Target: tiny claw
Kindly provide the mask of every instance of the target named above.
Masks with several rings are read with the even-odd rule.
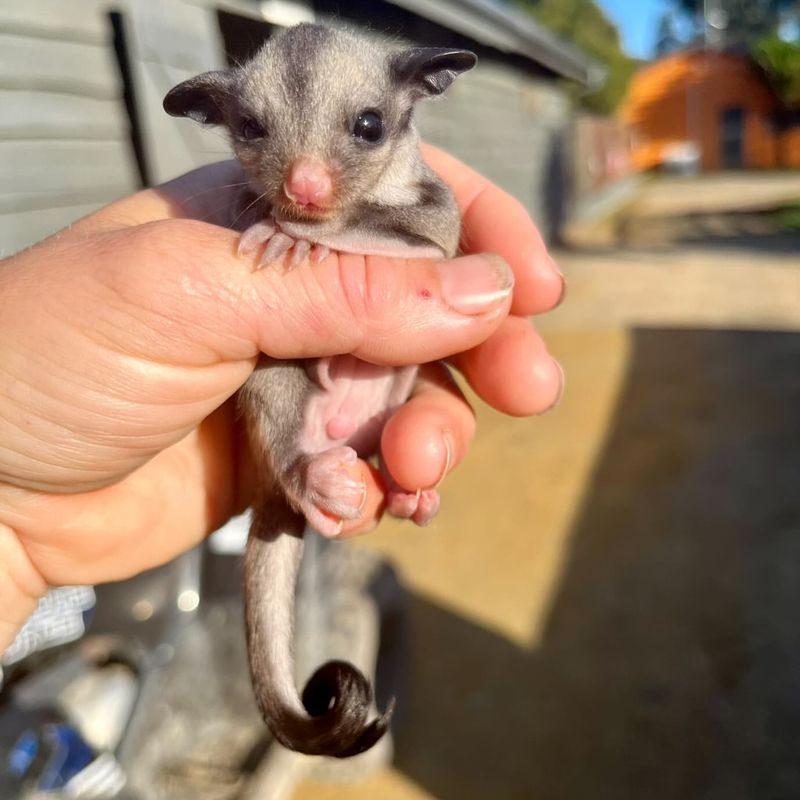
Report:
[[[392,516],[405,519],[411,519],[418,525],[423,526],[428,524],[437,514],[440,506],[440,496],[435,490],[418,490],[414,493],[406,492],[398,488],[391,488],[387,494],[387,509]]]
[[[418,526],[426,526],[432,521],[438,512],[440,505],[440,495],[434,490],[425,490],[420,496],[417,507],[411,518]]]
[[[237,250],[238,257],[246,256],[254,252],[274,235],[276,231],[275,227],[271,222],[262,221],[251,226],[241,234]]]
[[[311,255],[311,261],[314,263],[318,263],[322,261],[327,258],[330,253],[330,249],[325,245],[317,244],[314,248]]]
[[[279,232],[274,235],[270,240],[262,256],[260,263],[260,268],[272,262],[276,261],[288,251],[295,242],[290,236]]]
[[[325,538],[334,538],[340,535],[344,526],[344,520],[330,516],[311,506],[305,513],[308,525]]]
[[[290,267],[293,268],[299,265],[308,255],[312,245],[306,240],[299,240],[295,242],[290,262]]]

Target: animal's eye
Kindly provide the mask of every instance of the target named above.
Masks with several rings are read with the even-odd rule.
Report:
[[[353,128],[353,136],[366,142],[374,144],[380,142],[383,137],[383,121],[380,114],[375,111],[363,111],[358,115]]]
[[[265,130],[258,122],[252,119],[246,119],[241,123],[240,132],[241,138],[248,141],[256,140],[265,137]]]

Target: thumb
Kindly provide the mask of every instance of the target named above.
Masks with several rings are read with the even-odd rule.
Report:
[[[171,219],[103,233],[95,244],[100,253],[83,250],[81,276],[71,271],[72,291],[94,296],[96,309],[77,299],[70,304],[76,313],[93,315],[97,324],[111,316],[110,325],[140,357],[192,366],[211,355],[223,361],[251,359],[260,351],[277,358],[320,357],[349,352],[371,362],[396,365],[427,362],[470,349],[491,336],[509,310],[514,275],[506,263],[495,255],[472,255],[446,261],[412,260],[334,253],[318,265],[306,262],[288,271],[279,262],[258,270],[256,258],[236,256],[238,233],[194,220]],[[108,294],[107,302],[97,304],[96,300]]]
[[[316,357],[350,352],[370,362],[397,365],[430,362],[471,348],[488,338],[497,328],[510,307],[513,278],[512,270],[498,256],[476,255],[441,261],[346,254],[333,254],[317,265],[306,263],[287,273],[273,265],[249,275],[257,302],[252,314],[256,338],[262,351],[279,358]]]

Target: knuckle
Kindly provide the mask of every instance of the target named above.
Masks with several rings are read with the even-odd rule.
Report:
[[[372,301],[370,297],[367,258],[361,255],[341,254],[338,257],[338,264],[337,285],[341,292],[341,300],[348,315],[354,323],[360,326],[372,316]]]
[[[341,256],[340,261],[340,283],[342,287],[343,297],[349,313],[362,330],[371,334],[385,332],[387,328],[395,329],[404,294],[402,275],[405,273],[384,257],[372,256]]]

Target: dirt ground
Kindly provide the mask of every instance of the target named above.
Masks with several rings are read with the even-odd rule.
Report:
[[[569,380],[559,409],[533,420],[510,420],[478,404],[479,434],[471,456],[443,488],[443,511],[433,528],[421,530],[390,523],[360,544],[389,556],[410,591],[408,618],[411,646],[408,691],[397,723],[395,766],[352,785],[304,782],[294,800],[506,800],[749,798],[764,800],[800,797],[800,286],[800,233],[775,230],[690,233],[681,226],[688,216],[730,214],[736,178],[679,183],[685,197],[703,197],[703,210],[674,210],[675,181],[649,184],[641,208],[662,207],[657,236],[626,246],[583,230],[582,248],[557,253],[570,285],[566,303],[539,323]],[[763,195],[800,198],[800,179],[768,176],[761,188],[747,175],[738,197]],[[642,231],[634,209],[624,224]]]

